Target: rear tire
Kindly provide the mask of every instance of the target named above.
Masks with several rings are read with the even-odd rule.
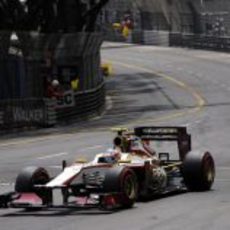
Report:
[[[48,173],[44,168],[31,166],[33,167],[27,167],[20,172],[16,179],[15,187],[15,191],[19,193],[36,193],[42,200],[44,205],[45,204],[50,204],[52,201],[52,191],[45,188],[36,188],[35,185],[43,185],[49,182],[50,181],[50,177]]]
[[[183,161],[182,176],[183,174],[185,184],[188,189],[192,191],[205,191],[210,190],[214,181],[215,175],[215,166],[213,158],[209,152],[202,153],[198,152],[190,152],[185,158],[184,163]]]

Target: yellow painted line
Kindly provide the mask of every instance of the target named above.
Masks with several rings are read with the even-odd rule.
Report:
[[[166,80],[171,82],[176,85],[183,90],[190,93],[195,100],[196,102],[195,108],[187,109],[184,111],[173,112],[173,113],[167,115],[152,119],[140,119],[136,121],[135,120],[135,124],[140,123],[147,122],[161,122],[170,120],[174,119],[191,114],[198,114],[202,110],[206,103],[205,100],[201,94],[196,90],[195,89],[184,82],[176,79],[175,78],[165,74],[161,72],[157,72],[147,68],[135,65],[128,64],[116,61],[110,61],[118,65],[122,66],[126,68],[139,70],[148,73],[156,75]]]

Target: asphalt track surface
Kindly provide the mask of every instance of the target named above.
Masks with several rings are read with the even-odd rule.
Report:
[[[114,134],[108,128],[120,126],[132,127],[136,125],[186,125],[192,135],[193,149],[208,150],[212,153],[216,161],[217,171],[216,179],[212,191],[200,193],[186,193],[163,198],[144,203],[136,203],[134,208],[113,213],[103,213],[96,210],[58,210],[34,212],[26,212],[22,210],[0,210],[0,230],[23,230],[27,229],[40,230],[72,230],[80,229],[109,230],[125,229],[146,230],[230,230],[230,224],[230,140],[230,55],[226,54],[205,51],[109,43],[104,43],[102,50],[103,61],[112,63],[115,75],[107,80],[107,108],[104,114],[88,122],[73,124],[67,127],[61,127],[37,132],[27,133],[16,138],[3,138],[0,142],[0,192],[10,191],[13,187],[15,178],[20,169],[28,165],[37,165],[46,167],[53,176],[61,170],[60,163],[64,159],[70,162],[79,157],[84,156],[90,160],[97,153],[111,147],[112,138]],[[55,201],[59,203],[59,198]]]

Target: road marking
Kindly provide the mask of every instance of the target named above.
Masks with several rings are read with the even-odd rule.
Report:
[[[183,126],[189,127],[197,125],[203,122],[203,120],[201,119],[199,119],[192,122],[183,124],[181,125]]]
[[[6,147],[19,144],[26,144],[33,143],[37,141],[44,140],[48,140],[48,138],[43,136],[44,137],[37,137],[32,139],[26,140],[15,140],[15,141],[13,140],[6,143],[0,143],[0,147]],[[55,135],[50,138],[55,138],[61,136],[59,135]]]
[[[65,137],[66,138],[72,137],[77,134],[76,133],[75,131],[71,131],[67,133],[53,134],[44,134],[44,136],[40,137],[35,137],[31,139],[31,138],[24,140],[17,140],[7,141],[7,143],[0,143],[0,147],[9,147],[9,146],[23,144],[21,145],[28,144],[29,144],[41,141],[47,141],[59,138],[61,137],[61,138]],[[84,138],[84,136],[82,135],[78,136],[76,136],[76,139]]]
[[[3,182],[1,183],[0,181],[0,187],[7,186],[14,186],[16,184],[13,182]]]
[[[35,158],[38,160],[42,160],[49,159],[57,157],[65,156],[69,154],[68,152],[60,152],[62,153],[53,154],[39,157]],[[98,149],[103,148],[103,146],[101,145],[97,145],[93,146],[87,147],[82,150],[79,151],[82,152],[89,150]]]
[[[101,145],[96,145],[94,146],[86,147],[83,149],[78,151],[80,152],[84,152],[88,150],[91,150],[103,148],[105,147]]]
[[[90,150],[94,149],[103,148],[103,146],[101,145],[94,145],[96,146],[92,146],[84,148],[86,150]]]
[[[56,169],[60,169],[64,168],[60,165],[50,165],[52,166],[48,166],[47,168]]]
[[[226,166],[221,166],[216,169],[220,170],[230,170],[230,167]]]
[[[215,182],[230,182],[230,179],[223,179],[219,178],[221,179],[215,179]]]
[[[36,158],[38,160],[43,160],[52,158],[64,156],[70,154],[66,152],[64,152],[60,153],[54,154],[43,156]]]
[[[206,102],[202,95],[196,90],[192,87],[185,83],[161,72],[156,72],[152,70],[145,67],[123,63],[122,63],[118,61],[110,61],[116,64],[130,69],[134,69],[148,73],[156,75],[164,79],[173,83],[185,91],[191,94],[193,98],[194,98],[196,102],[196,106],[193,108],[178,112],[174,112],[168,115],[152,119],[139,119],[133,122],[136,124],[146,122],[163,122],[174,119],[191,114],[197,114],[202,111],[203,107],[205,106]]]

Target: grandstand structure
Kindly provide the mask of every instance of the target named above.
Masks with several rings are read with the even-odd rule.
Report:
[[[177,32],[217,35],[221,35],[222,36],[230,34],[230,0],[124,0],[114,0],[109,2],[103,11],[101,20],[108,25],[112,23],[121,21],[125,14],[129,14],[132,16],[136,29],[147,30],[161,30]]]

